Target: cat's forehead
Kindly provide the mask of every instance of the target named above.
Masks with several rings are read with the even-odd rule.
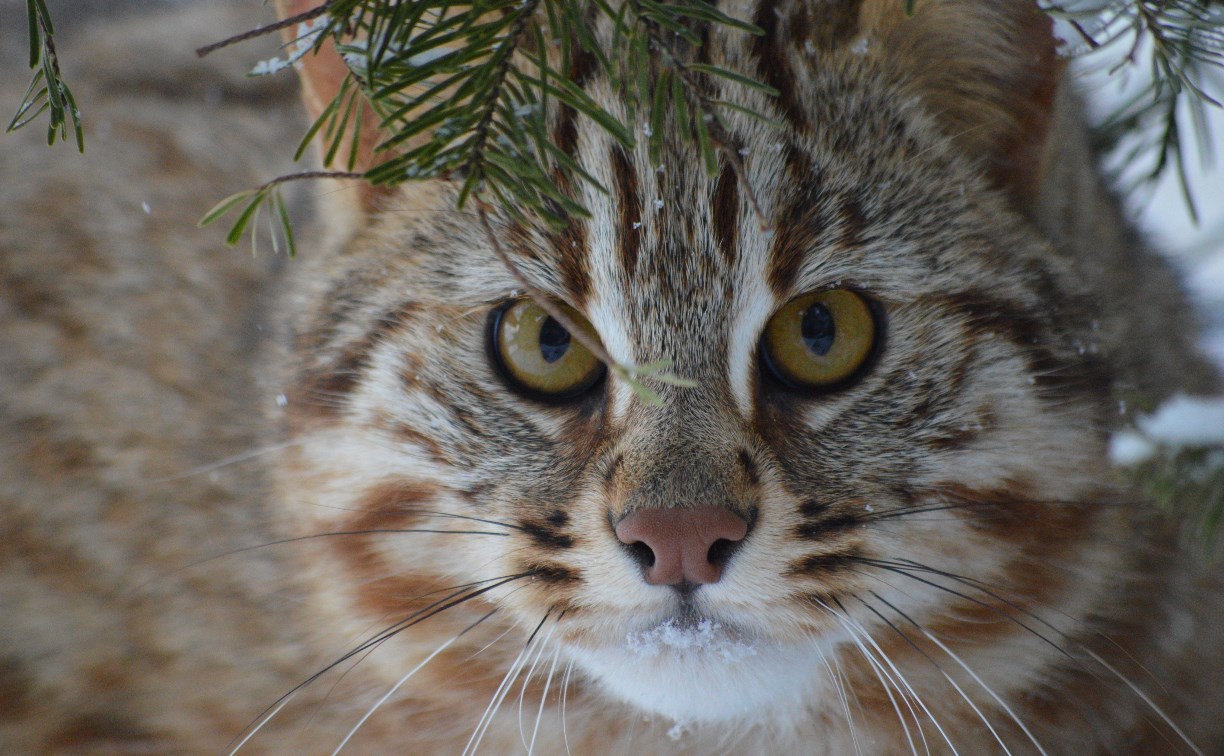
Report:
[[[523,293],[520,279],[504,264],[503,255],[543,293],[572,305],[591,320],[614,358],[638,364],[665,359],[696,375],[725,374],[728,363],[743,363],[768,315],[794,296],[822,288],[864,289],[881,298],[910,298],[972,282],[980,288],[997,288],[1011,273],[998,255],[1021,257],[1013,216],[983,182],[981,167],[961,155],[914,104],[896,98],[887,77],[874,75],[852,52],[812,64],[802,52],[791,63],[792,73],[805,78],[802,101],[792,95],[790,104],[803,115],[766,122],[737,112],[722,113],[723,143],[713,172],[706,171],[702,154],[674,123],[655,147],[647,132],[627,147],[590,119],[557,113],[550,123],[591,182],[573,178],[563,188],[590,211],[559,228],[494,217],[491,235],[472,212],[444,213],[454,197],[443,191],[432,213],[404,228],[405,213],[392,214],[387,239],[413,259],[404,281],[408,294],[455,305],[497,302]],[[596,79],[587,91],[612,113],[624,108],[620,95]],[[745,102],[776,115],[763,101]]]
[[[725,161],[713,176],[688,164],[701,158],[689,145],[674,145],[657,164],[648,158],[646,148],[627,149],[597,134],[582,153],[590,171],[606,190],[582,186],[582,198],[591,216],[572,218],[563,229],[529,228],[510,222],[495,231],[496,243],[471,216],[433,230],[425,246],[440,257],[424,266],[455,285],[460,300],[496,298],[521,287],[499,258],[497,245],[538,288],[582,311],[633,314],[627,326],[639,337],[667,338],[652,328],[686,331],[686,338],[733,325],[734,314],[753,307],[773,307],[811,289],[859,286],[919,290],[944,286],[937,270],[948,253],[969,257],[998,244],[983,219],[979,184],[972,172],[960,171],[961,191],[921,160],[870,168],[870,148],[830,150],[818,140],[779,133],[744,130],[736,166]],[[971,264],[965,274],[990,273]]]

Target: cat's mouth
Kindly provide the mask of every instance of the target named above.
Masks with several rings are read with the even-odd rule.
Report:
[[[625,638],[625,648],[632,654],[644,659],[652,658],[670,654],[684,656],[709,656],[725,662],[737,662],[756,654],[756,641],[737,627],[691,613],[670,617],[641,631],[629,632]]]

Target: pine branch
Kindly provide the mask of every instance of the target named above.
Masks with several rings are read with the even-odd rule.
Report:
[[[199,227],[210,225],[234,210],[241,208],[235,221],[227,235],[226,242],[227,246],[235,246],[242,236],[250,232],[253,255],[257,252],[257,228],[261,211],[266,204],[269,208],[269,230],[274,252],[279,252],[282,242],[290,258],[296,256],[296,247],[289,217],[280,189],[286,183],[303,180],[334,179],[361,180],[364,174],[352,172],[318,171],[308,171],[281,176],[253,189],[236,193],[220,201],[197,222]]]
[[[1125,46],[1116,68],[1139,65],[1143,48],[1150,45],[1149,84],[1122,105],[1096,130],[1098,142],[1115,154],[1123,167],[1146,163],[1151,167],[1124,190],[1131,191],[1155,181],[1171,169],[1177,177],[1190,215],[1197,222],[1196,206],[1188,180],[1184,148],[1187,138],[1196,138],[1201,145],[1209,146],[1204,108],[1222,106],[1211,93],[1207,80],[1209,72],[1224,72],[1224,4],[1216,0],[1090,0],[1078,2],[1052,3],[1049,12],[1068,21],[1084,47],[1083,52],[1096,56],[1113,55],[1119,46]],[[1182,120],[1188,111],[1192,122],[1188,126]],[[1203,151],[1204,164],[1210,159],[1209,149]]]
[[[57,139],[68,142],[68,124],[71,120],[78,150],[84,153],[84,142],[81,115],[71,92],[61,76],[60,66],[54,42],[54,28],[45,0],[26,0],[29,31],[30,68],[36,71],[6,132],[12,132],[30,123],[45,112],[49,114],[48,144],[53,146]]]

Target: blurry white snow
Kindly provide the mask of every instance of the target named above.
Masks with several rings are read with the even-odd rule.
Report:
[[[1168,400],[1152,415],[1137,417],[1136,422],[1137,430],[1118,433],[1112,439],[1110,452],[1114,463],[1125,466],[1140,463],[1151,457],[1159,446],[1188,447],[1224,446],[1224,397],[1202,398],[1179,394]]]

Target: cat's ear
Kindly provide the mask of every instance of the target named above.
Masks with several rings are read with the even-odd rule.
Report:
[[[348,73],[348,68],[337,51],[332,40],[327,39],[317,53],[304,55],[297,64],[301,87],[302,99],[311,120],[318,118],[336,97]],[[379,119],[363,98],[359,132],[347,134],[331,164],[323,166],[329,170],[349,171],[348,161],[353,139],[357,140],[353,172],[363,172],[392,156],[376,152],[375,147],[386,138],[380,128]],[[306,13],[323,4],[324,0],[276,0],[276,8],[280,18],[290,18]],[[363,210],[368,210],[386,190],[360,181],[356,188]],[[287,40],[297,40],[303,32],[299,24],[286,29],[284,35]],[[320,148],[320,159],[324,158],[323,149],[323,129],[316,137],[316,148]]]
[[[870,39],[878,40],[879,54],[888,58],[907,84],[942,124],[944,129],[963,149],[986,160],[995,181],[1026,205],[1035,198],[1043,174],[1043,154],[1052,119],[1054,99],[1063,68],[1050,18],[1031,0],[919,0],[912,16],[905,14],[905,0],[864,0],[860,14],[860,27]]]

